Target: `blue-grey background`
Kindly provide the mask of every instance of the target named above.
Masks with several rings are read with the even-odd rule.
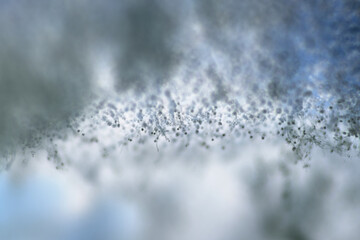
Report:
[[[222,0],[190,0],[178,1],[156,0],[75,0],[52,0],[18,1],[0,0],[0,239],[9,240],[34,239],[38,240],[176,239],[226,239],[356,239],[359,234],[359,195],[360,75],[360,2],[356,0]],[[311,137],[295,138],[291,131],[297,129]]]

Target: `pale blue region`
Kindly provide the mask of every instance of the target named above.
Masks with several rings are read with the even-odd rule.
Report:
[[[56,218],[62,213],[58,210],[62,203],[62,191],[52,179],[44,178],[32,178],[25,182],[18,183],[19,185],[15,182],[6,174],[0,174],[0,239],[18,240],[25,239],[35,239],[44,237],[51,232],[53,227],[57,225],[61,219]]]
[[[106,240],[131,239],[135,236],[136,230],[136,223],[133,214],[129,208],[121,203],[121,201],[117,202],[113,200],[111,201],[107,200],[103,200],[98,204],[90,211],[88,213],[81,217],[80,221],[71,227],[71,231],[66,235],[65,240],[95,240],[102,239]]]
[[[0,220],[0,225],[4,224],[6,221],[14,219],[19,220],[24,216],[37,215],[38,218],[47,216],[47,212],[52,212],[56,213],[56,208],[61,202],[61,191],[51,179],[35,178],[29,180],[31,181],[22,183],[17,187],[17,183],[8,178],[6,174],[0,174],[0,213],[1,211]]]
[[[64,208],[64,200],[70,197],[65,194],[65,190],[55,181],[50,178],[40,177],[29,178],[18,186],[11,180],[7,174],[0,174],[0,239],[13,240],[105,240],[131,239],[136,231],[136,218],[133,209],[124,204],[120,201],[115,200],[111,201],[104,199],[87,211],[84,216],[68,216],[61,212]]]

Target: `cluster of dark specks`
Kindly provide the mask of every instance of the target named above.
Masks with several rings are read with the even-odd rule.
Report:
[[[213,151],[230,149],[226,145],[248,141],[253,141],[255,145],[260,141],[275,141],[282,139],[299,159],[306,159],[310,158],[312,148],[316,146],[340,154],[358,154],[360,130],[360,114],[346,110],[346,105],[341,100],[341,107],[336,102],[328,107],[311,105],[306,108],[302,106],[299,111],[292,111],[292,106],[274,101],[269,101],[265,104],[253,97],[242,99],[234,97],[232,100],[216,101],[211,104],[204,104],[204,102],[211,102],[211,99],[199,100],[197,95],[186,94],[182,95],[168,90],[164,93],[142,97],[135,103],[124,99],[116,100],[104,100],[95,104],[82,116],[77,117],[86,121],[75,120],[69,124],[69,129],[74,132],[74,136],[80,138],[82,143],[93,145],[97,144],[108,150],[101,155],[105,158],[109,156],[109,150],[114,151],[118,148],[134,149],[145,148],[154,145],[157,151],[161,151],[170,147],[174,149],[198,148]],[[49,158],[57,163],[59,168],[63,167],[64,163],[60,158],[57,150],[49,150]],[[103,140],[104,136],[113,140],[107,143]],[[60,136],[50,136],[59,142]]]
[[[231,101],[219,101],[211,105],[206,106],[200,101],[187,101],[186,96],[169,97],[159,94],[155,97],[145,97],[136,103],[124,101],[104,100],[92,105],[85,113],[74,118],[66,124],[68,130],[34,134],[32,139],[23,146],[23,153],[30,152],[32,157],[36,157],[38,147],[43,146],[47,153],[47,159],[55,163],[57,169],[61,169],[71,162],[71,156],[64,154],[61,146],[69,139],[74,139],[85,148],[98,148],[103,158],[107,158],[117,150],[136,151],[153,147],[157,152],[172,150],[176,151],[188,149],[194,152],[194,148],[210,151],[230,151],[235,146],[245,141],[250,141],[257,145],[261,142],[283,140],[289,147],[299,160],[310,159],[312,147],[316,146],[332,153],[342,154],[348,156],[359,153],[360,121],[360,114],[344,110],[344,102],[340,108],[335,103],[327,107],[303,109],[297,113],[285,112],[284,107],[276,106],[274,101],[271,107],[265,108],[252,99],[250,108],[248,101],[241,102],[235,99]],[[311,166],[306,161],[303,168]],[[170,96],[176,96],[173,92]],[[232,103],[238,101],[236,105]]]
[[[312,147],[316,146],[341,154],[358,153],[360,129],[359,35],[360,14],[352,1],[329,1],[325,8],[321,7],[324,1],[284,1],[274,9],[271,1],[263,1],[259,4],[252,1],[224,0],[225,4],[218,1],[197,1],[174,15],[171,6],[161,8],[162,1],[153,1],[149,6],[145,0],[129,8],[113,1],[114,11],[109,11],[107,4],[81,4],[71,10],[83,12],[83,6],[93,14],[79,23],[84,31],[75,38],[76,42],[88,42],[75,51],[67,34],[73,35],[73,24],[57,24],[69,21],[67,11],[56,16],[57,21],[39,21],[48,24],[63,37],[49,44],[41,26],[20,21],[2,21],[4,49],[6,57],[3,62],[11,64],[0,71],[4,92],[3,107],[2,138],[0,144],[1,158],[6,158],[10,152],[20,151],[25,157],[29,151],[34,158],[38,149],[46,149],[50,158],[59,164],[60,168],[63,164],[62,149],[55,144],[77,139],[72,148],[76,152],[80,145],[110,149],[155,146],[160,151],[171,146],[175,149],[198,147],[212,151],[219,149],[231,149],[228,145],[244,141],[271,141],[281,138],[300,159],[308,158]],[[83,61],[84,56],[97,55],[99,47],[99,53],[108,48],[110,66],[114,65],[114,87],[104,91],[107,99],[93,103],[83,98],[81,93],[93,90],[100,95],[88,82],[93,71]],[[32,50],[46,48],[30,47],[21,51],[23,36],[12,31],[25,26],[29,27],[30,36],[43,36],[27,39],[31,46],[47,46],[51,49],[65,49],[61,56]],[[118,26],[118,17],[103,18],[104,13],[120,13],[125,20],[123,26]],[[37,7],[29,9],[21,3],[16,9],[35,16]],[[128,34],[126,29],[136,29],[138,24],[148,26],[139,34]],[[13,70],[19,59],[24,66],[21,74]],[[52,62],[50,69],[41,67],[38,62]],[[158,34],[150,34],[148,39],[143,39],[153,27]],[[58,68],[53,62],[59,61],[67,66]],[[20,112],[17,118],[11,118],[12,112]],[[194,22],[202,31],[193,31]],[[97,29],[102,25],[115,26],[105,29]],[[29,104],[36,110],[26,113]],[[48,96],[52,97],[48,104],[43,103]],[[245,9],[249,10],[249,14],[238,14]],[[12,14],[4,14],[5,19],[11,19]],[[33,55],[42,61],[31,61]],[[13,105],[19,100],[26,104]],[[182,21],[184,12],[188,21]],[[20,99],[30,99],[32,104]],[[262,14],[270,9],[271,14]],[[81,110],[82,114],[72,116]],[[27,90],[24,85],[33,87]],[[177,43],[168,45],[168,41]],[[144,89],[134,93],[135,89]]]

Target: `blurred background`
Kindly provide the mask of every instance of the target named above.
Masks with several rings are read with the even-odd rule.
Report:
[[[238,154],[225,157],[220,153],[209,156],[187,158],[185,163],[182,157],[155,162],[149,157],[143,156],[142,162],[135,163],[125,157],[126,151],[121,154],[122,163],[115,166],[102,163],[96,165],[96,177],[88,178],[73,169],[65,170],[57,170],[46,160],[33,160],[27,166],[15,165],[7,172],[2,174],[0,180],[0,239],[81,239],[215,239],[356,239],[359,232],[360,200],[359,162],[357,158],[344,159],[339,156],[330,155],[319,149],[313,149],[314,160],[309,168],[295,163],[290,150],[280,144],[259,143],[245,145],[238,147]]]
[[[33,0],[0,0],[0,240],[143,240],[198,240],[273,239],[279,240],[356,239],[360,232],[360,52],[360,2],[356,0],[221,0],[188,0],[178,1],[156,0]]]

